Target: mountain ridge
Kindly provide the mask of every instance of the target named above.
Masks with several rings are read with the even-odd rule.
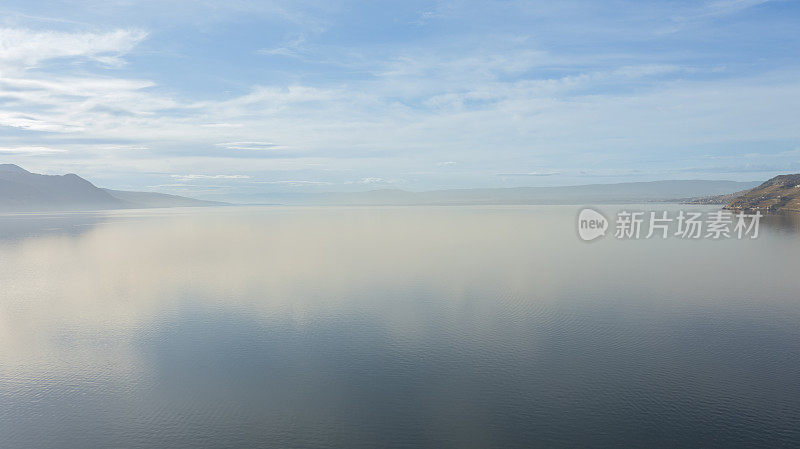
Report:
[[[553,204],[628,203],[645,202],[679,202],[683,199],[726,194],[751,188],[758,183],[751,182],[689,180],[666,180],[625,183],[603,184],[594,184],[558,187],[521,187],[436,190],[423,192],[413,192],[396,189],[382,189],[363,192],[340,192],[286,195],[282,197],[273,198],[273,203],[319,205],[464,205],[515,204],[520,205]]]
[[[73,173],[61,175],[45,175],[30,172],[14,164],[0,164],[0,211],[10,212],[23,211],[62,211],[120,209],[166,207],[207,206],[224,204],[158,193],[118,191],[100,188],[89,181]]]
[[[753,210],[776,211],[800,211],[800,174],[787,174],[776,176],[739,196],[728,203],[725,208],[731,210]]]
[[[397,189],[383,189],[360,192],[344,192],[276,194],[267,198],[272,205],[479,205],[593,204],[667,202],[685,202],[685,198],[713,198],[718,201],[732,197],[731,192],[749,191],[758,184],[751,182],[693,180],[663,180],[625,183],[595,184],[553,187],[471,188],[414,192]],[[162,193],[125,191],[101,188],[73,173],[62,175],[45,175],[32,173],[14,164],[0,164],[0,211],[85,210],[175,207],[219,206],[228,204],[200,200]]]

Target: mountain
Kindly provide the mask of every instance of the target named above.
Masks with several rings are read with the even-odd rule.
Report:
[[[734,199],[726,206],[726,209],[739,210],[793,211],[800,211],[800,174],[789,174],[776,176],[753,189]]]
[[[149,208],[172,207],[190,207],[219,206],[226,205],[226,203],[220,202],[200,200],[175,195],[151,192],[121,191],[122,190],[101,189],[118,199],[133,204],[137,207]]]
[[[727,194],[719,195],[707,196],[696,198],[690,198],[680,202],[688,204],[711,205],[726,205],[740,197],[751,191],[752,189],[745,190]]]
[[[43,210],[66,209],[73,210],[112,209],[130,207],[127,203],[98,188],[84,179],[74,174],[55,176],[31,173],[14,164],[0,164],[0,207],[4,210]]]
[[[725,181],[682,180],[642,182],[585,185],[561,187],[534,187],[444,190],[421,192],[411,192],[394,189],[375,190],[364,192],[309,194],[297,194],[280,198],[274,198],[274,202],[289,204],[376,205],[469,205],[492,204],[574,204],[660,202],[725,194],[752,188],[757,183]]]
[[[538,187],[463,189],[412,192],[395,189],[377,190],[362,192],[318,193],[299,193],[271,198],[272,204],[321,205],[458,205],[507,204],[580,204],[662,202],[729,194],[754,187],[755,183],[723,181],[685,180],[601,184],[559,187]],[[209,206],[226,204],[151,192],[132,192],[99,188],[75,174],[56,176],[31,173],[14,164],[0,164],[0,211],[87,210],[138,208]]]
[[[153,193],[115,191],[98,188],[90,182],[74,174],[58,175],[43,175],[30,172],[14,164],[0,164],[0,211],[61,211],[164,207],[212,205],[221,203],[204,202],[176,196]]]

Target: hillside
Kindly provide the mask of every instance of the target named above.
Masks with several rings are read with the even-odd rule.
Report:
[[[131,207],[131,205],[98,188],[88,181],[74,174],[59,175],[59,176],[35,174],[13,164],[0,164],[0,209],[25,211],[65,209],[73,210],[112,209]]]
[[[124,201],[137,207],[148,208],[173,207],[189,207],[220,206],[225,205],[228,203],[201,200],[174,195],[152,192],[120,191],[122,190],[101,189],[118,199]]]
[[[727,194],[708,196],[683,200],[681,202],[686,204],[709,205],[727,205],[742,196],[751,191],[752,189],[745,190]]]
[[[75,174],[57,175],[45,175],[32,173],[14,164],[0,164],[0,211],[8,212],[47,211],[72,211],[164,207],[202,206],[223,204],[197,200],[171,195],[146,192],[132,192],[108,190],[100,188]]]
[[[668,180],[666,181],[638,182],[554,187],[537,187],[462,189],[413,192],[393,189],[375,190],[364,192],[301,194],[288,197],[273,197],[273,201],[288,204],[378,205],[434,205],[529,204],[592,204],[633,203],[678,201],[682,198],[695,198],[726,194],[754,187],[755,183],[727,181],[687,180]]]
[[[725,209],[740,210],[792,211],[800,211],[800,174],[790,174],[777,176],[736,198],[727,205]]]

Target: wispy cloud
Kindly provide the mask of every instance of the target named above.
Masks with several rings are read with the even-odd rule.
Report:
[[[268,142],[229,142],[225,143],[217,143],[216,146],[222,147],[226,149],[233,150],[238,150],[259,151],[279,149],[283,147],[276,144]]]
[[[739,13],[753,7],[755,7],[769,2],[773,0],[716,0],[699,4],[672,17],[672,24],[665,28],[661,28],[659,32],[671,33],[679,31],[685,26],[691,24],[698,24]]]
[[[768,2],[772,0],[715,0],[705,4],[703,9],[706,15],[715,16],[719,16],[737,13],[746,9],[760,5]]]
[[[537,177],[552,176],[560,174],[560,172],[554,171],[536,171],[532,172],[507,173],[499,173],[495,176],[506,177]]]
[[[66,153],[67,151],[63,149],[51,148],[47,147],[35,146],[22,146],[18,147],[0,147],[0,154],[13,155],[49,155],[53,154]]]
[[[299,180],[280,180],[276,181],[256,181],[257,184],[278,185],[286,185],[298,187],[300,186],[315,185],[331,185],[334,183],[323,181]]]
[[[190,174],[186,175],[171,175],[171,177],[177,179],[185,181],[191,180],[222,179],[250,179],[249,175],[238,174],[230,175],[216,174],[218,175],[196,174]]]
[[[305,56],[306,52],[303,48],[303,45],[307,39],[305,35],[301,34],[280,46],[272,48],[263,48],[256,51],[257,54],[265,55],[282,56],[298,58]]]
[[[794,117],[800,97],[800,75],[785,49],[797,45],[788,2],[739,1],[618,3],[511,1],[504,10],[479,1],[445,1],[424,5],[400,1],[377,8],[355,8],[334,0],[327,2],[235,2],[222,5],[171,3],[156,15],[154,5],[113,2],[96,10],[79,5],[47,11],[32,5],[0,27],[0,146],[4,157],[24,166],[28,157],[41,167],[43,154],[52,169],[82,164],[83,174],[127,184],[141,176],[151,176],[141,184],[152,185],[175,172],[174,181],[205,189],[214,183],[249,195],[258,187],[342,185],[354,190],[395,182],[413,189],[505,185],[556,184],[592,175],[617,180],[638,176],[664,177],[672,169],[699,165],[699,154],[732,155],[724,164],[742,167],[743,154],[796,149],[800,136]],[[231,32],[242,20],[264,31],[256,41]],[[180,21],[182,35],[163,31]],[[31,20],[31,16],[59,16],[59,21]],[[773,156],[777,167],[793,155]],[[203,40],[190,34],[202,23]],[[235,57],[222,51],[232,45],[239,49]]]
[[[138,29],[123,29],[100,33],[94,32],[74,32],[36,31],[28,29],[10,28],[0,28],[0,66],[6,69],[13,68],[28,68],[46,60],[58,58],[80,58],[96,61],[109,66],[118,66],[124,63],[121,56],[130,51],[148,35],[145,31]]]
[[[346,183],[351,184],[376,185],[396,184],[399,181],[391,179],[387,179],[380,177],[366,177],[354,182],[351,181]]]

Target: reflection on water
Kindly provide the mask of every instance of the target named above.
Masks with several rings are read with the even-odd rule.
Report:
[[[75,236],[88,231],[94,226],[104,223],[107,217],[103,213],[87,212],[75,212],[62,214],[40,213],[8,214],[0,214],[0,241],[11,241],[46,235],[60,235]]]
[[[0,434],[9,447],[195,447],[199,446],[342,447],[577,447],[796,446],[800,441],[800,325],[800,279],[796,274],[800,240],[783,221],[766,220],[760,239],[711,241],[654,240],[581,242],[575,234],[576,207],[359,208],[236,208],[81,215],[91,226],[66,226],[81,231],[53,232],[54,226],[39,223],[0,244]],[[0,217],[0,230],[11,229],[10,217]]]
[[[789,211],[789,212],[772,213],[765,215],[762,219],[764,226],[773,232],[783,232],[792,234],[796,234],[800,233],[800,212]]]

